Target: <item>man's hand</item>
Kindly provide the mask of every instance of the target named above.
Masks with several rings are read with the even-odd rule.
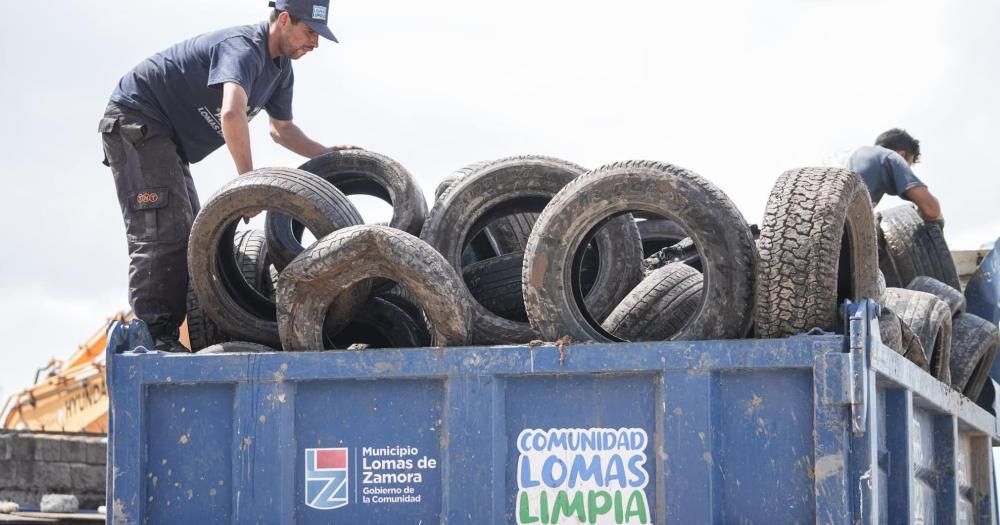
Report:
[[[314,158],[323,154],[331,152],[358,148],[352,145],[342,145],[327,147],[311,139],[291,120],[278,120],[270,117],[270,133],[273,140],[280,145],[291,151],[308,158]]]

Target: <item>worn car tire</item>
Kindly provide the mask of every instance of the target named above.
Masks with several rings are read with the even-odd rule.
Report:
[[[258,230],[243,230],[236,233],[234,237],[234,254],[244,279],[264,296],[273,297],[274,292],[269,273],[270,263],[267,255],[266,240],[264,233]],[[230,337],[210,319],[201,308],[192,286],[189,285],[187,296],[187,322],[188,336],[192,351],[196,352],[211,345],[228,341]]]
[[[804,168],[788,171],[781,175],[772,190],[766,207],[759,240],[760,260],[756,296],[756,335],[763,338],[788,337],[817,327],[833,332],[841,327],[838,321],[839,308],[844,299],[855,301],[878,297],[878,272],[874,217],[867,187],[859,176],[847,169],[829,168]]]
[[[420,338],[421,342],[419,346],[427,346],[431,344],[431,337],[427,325],[425,315],[416,297],[407,289],[397,284],[389,290],[378,295],[377,297],[389,302],[405,311],[413,321],[417,323],[421,331]]]
[[[682,228],[675,222],[663,219],[649,218],[651,219],[640,220],[636,222],[643,247],[643,255],[645,259],[661,249],[675,244],[688,237]]]
[[[950,362],[952,387],[961,392],[971,399],[976,399],[989,375],[1000,338],[997,325],[972,314],[960,313],[952,320],[952,345]]]
[[[360,149],[351,149],[331,152],[315,157],[298,168],[321,177],[346,195],[367,195],[381,199],[392,206],[393,213],[388,225],[418,236],[427,212],[427,207],[424,195],[407,170],[393,159],[377,153]],[[268,213],[266,220],[266,233],[274,265],[281,271],[303,248],[301,244],[302,227],[287,215],[279,213]],[[362,223],[359,215],[356,222],[350,222],[355,218],[345,214],[346,221],[340,227]]]
[[[917,276],[906,287],[907,289],[925,292],[934,295],[945,302],[951,310],[953,316],[966,311],[966,301],[964,296],[961,292],[950,286],[932,277],[924,276]]]
[[[357,224],[361,220],[353,206],[340,191],[318,176],[300,170],[281,168],[264,168],[245,174],[227,183],[205,203],[193,224],[188,250],[188,263],[192,285],[203,310],[232,338],[274,346],[280,345],[274,301],[253,288],[246,282],[229,246],[233,245],[236,225],[245,212],[266,209],[290,215],[320,237],[348,224]],[[341,298],[334,310],[342,311],[341,317],[349,318],[368,300],[369,283],[363,283]]]
[[[930,366],[930,374],[945,383],[951,383],[950,363],[952,332],[952,318],[950,309],[946,303],[932,294],[911,290],[891,287],[886,290],[885,305],[892,309],[920,340]]]
[[[628,294],[602,323],[604,330],[616,337],[630,341],[662,341],[672,339],[695,314],[701,301],[703,279],[700,272],[683,263],[670,263],[652,272]]]
[[[675,221],[693,238],[705,269],[702,299],[694,316],[674,338],[681,340],[739,338],[746,334],[752,322],[753,294],[757,255],[753,239],[746,222],[735,206],[722,191],[700,176],[682,168],[654,161],[627,161],[608,165],[579,177],[566,185],[545,208],[535,225],[525,254],[523,275],[526,310],[532,326],[544,339],[553,340],[567,336],[577,340],[615,341],[619,339],[603,329],[598,318],[591,314],[580,299],[578,284],[574,282],[574,270],[590,236],[599,225],[625,217],[637,238],[638,233],[630,211],[639,210]],[[640,258],[641,248],[630,244],[633,254],[615,253],[616,258]]]
[[[463,268],[463,278],[473,297],[487,310],[506,319],[514,321],[527,322],[523,299],[522,282],[523,252],[513,252],[472,264]]]
[[[389,301],[376,297],[368,302],[346,327],[330,340],[325,341],[324,346],[335,348],[347,348],[354,344],[366,344],[370,348],[410,348],[426,346],[430,344],[429,336],[424,328],[403,309]]]
[[[394,228],[364,225],[346,228],[322,238],[304,251],[280,274],[277,293],[279,330],[284,349],[293,351],[320,350],[324,348],[324,325],[330,322],[329,305],[361,282],[377,277],[391,279],[409,290],[419,302],[428,322],[433,345],[442,346],[468,344],[473,320],[472,299],[453,267],[435,250],[420,239]],[[346,326],[350,318],[334,319]]]
[[[898,285],[890,278],[890,274],[886,272],[887,284],[897,287],[904,286],[920,275],[932,277],[956,289],[961,290],[959,276],[942,232],[937,224],[924,222],[912,205],[907,204],[882,211],[879,226],[885,242],[884,250],[899,278]]]
[[[517,252],[523,252],[525,248],[533,226],[539,214],[535,213],[517,213],[498,218],[486,227],[486,231],[494,238],[499,251],[501,255]]]
[[[882,344],[905,356],[905,351],[902,345],[901,322],[898,316],[889,308],[883,307],[878,318],[879,328]]]
[[[201,355],[236,353],[260,353],[275,352],[277,350],[268,346],[255,343],[239,341],[228,341],[219,343],[203,348],[195,353]]]
[[[469,235],[493,223],[496,219],[514,214],[537,213],[568,183],[584,173],[583,168],[563,160],[538,156],[521,156],[476,164],[449,188],[431,211],[421,237],[445,256],[457,270],[461,268],[461,255]],[[599,259],[596,278],[585,299],[596,317],[603,318],[642,277],[641,245],[636,228],[629,217],[614,220],[594,237]],[[512,321],[491,313],[476,302],[477,320],[474,337],[477,344],[525,343],[537,337],[529,323]]]
[[[930,364],[928,360],[927,352],[924,348],[918,335],[905,323],[900,318],[900,335],[902,354],[909,360],[926,372],[930,373]]]

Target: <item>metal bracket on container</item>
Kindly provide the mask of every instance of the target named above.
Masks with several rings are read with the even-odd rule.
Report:
[[[864,299],[857,303],[844,302],[843,308],[846,326],[845,331],[848,337],[849,346],[851,374],[850,400],[852,428],[855,435],[860,435],[865,432],[868,417],[867,402],[869,391],[870,350],[872,346],[872,321],[878,317],[879,305],[868,299]]]

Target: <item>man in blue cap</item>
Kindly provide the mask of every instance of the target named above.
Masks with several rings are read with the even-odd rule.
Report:
[[[188,283],[186,256],[189,232],[200,205],[188,166],[226,144],[239,176],[254,169],[247,123],[262,109],[268,113],[272,140],[292,151],[309,158],[350,146],[327,147],[311,139],[292,122],[293,71],[291,62],[319,47],[319,36],[338,42],[328,26],[329,0],[276,0],[269,21],[207,33],[175,45],[146,59],[120,79],[100,122],[106,165],[111,167],[125,225],[130,257],[129,300],[136,316],[147,323],[160,351],[187,351],[179,342],[179,327],[185,318]]]

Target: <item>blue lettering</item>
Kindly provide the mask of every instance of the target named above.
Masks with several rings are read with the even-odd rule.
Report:
[[[520,477],[519,486],[523,489],[532,488],[538,486],[540,483],[536,480],[532,479],[531,474],[530,461],[530,457],[522,456],[519,461]]]
[[[562,485],[566,478],[567,474],[567,469],[565,464],[561,459],[554,455],[550,455],[543,464],[542,471],[542,481],[548,488],[557,488]],[[556,466],[559,466],[559,477],[555,477]]]
[[[566,449],[567,439],[566,433],[557,431],[551,431],[548,436],[548,441],[549,439],[547,450],[550,451],[554,448]]]
[[[647,473],[642,466],[645,462],[645,458],[643,454],[635,454],[628,460],[628,470],[633,475],[633,479],[629,482],[629,486],[633,488],[643,487],[648,482]]]
[[[642,431],[632,431],[631,434],[631,450],[641,450],[645,449],[646,434]]]
[[[606,469],[605,478],[606,487],[610,488],[613,481],[617,481],[620,488],[627,488],[627,481],[624,464],[621,455],[615,454],[611,456]]]
[[[600,456],[591,456],[591,461],[588,467],[586,460],[586,455],[579,454],[574,457],[570,469],[568,487],[571,489],[575,487],[578,481],[584,481],[592,478],[598,487],[604,486],[604,483],[601,466]]]
[[[518,442],[518,448],[522,453],[529,452],[529,440],[532,434],[531,430],[525,430],[520,434]]]
[[[540,451],[544,450],[545,444],[545,436],[541,432],[533,434],[532,445],[534,450]]]

